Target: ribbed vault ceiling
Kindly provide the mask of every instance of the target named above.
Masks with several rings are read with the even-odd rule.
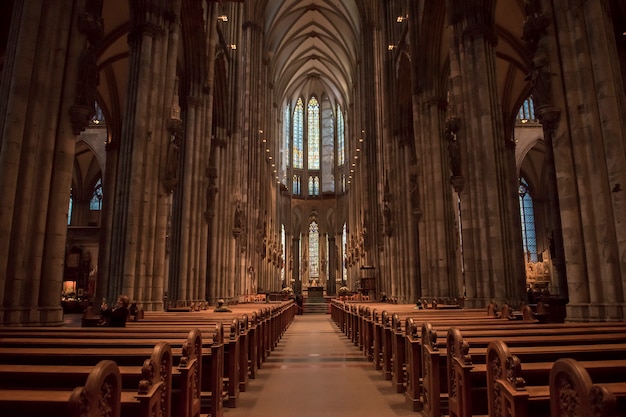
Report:
[[[358,9],[354,0],[269,0],[265,12],[266,45],[269,62],[270,76],[275,91],[283,95],[276,98],[282,100],[294,100],[300,95],[308,96],[326,92],[333,101],[337,101],[345,107],[349,102],[350,92],[354,77],[357,58],[357,43],[360,36],[360,23]]]

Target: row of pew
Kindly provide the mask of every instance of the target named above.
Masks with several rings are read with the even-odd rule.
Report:
[[[0,328],[0,416],[11,417],[33,415],[103,417],[197,417],[206,415],[223,417],[225,407],[236,407],[240,392],[244,392],[250,379],[254,379],[293,319],[296,307],[292,300],[269,304],[241,304],[230,306],[231,312],[194,311],[186,312],[146,312],[142,320],[128,322],[125,328],[38,327]]]
[[[409,407],[428,417],[450,416],[463,417],[486,415],[494,417],[607,417],[626,415],[626,322],[564,323],[540,323],[529,310],[515,314],[493,314],[493,307],[486,309],[417,310],[414,305],[392,305],[384,303],[355,303],[332,301],[331,316],[338,326],[363,352],[393,385],[398,393],[405,395]]]

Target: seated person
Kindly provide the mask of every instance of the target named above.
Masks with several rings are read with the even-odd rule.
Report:
[[[138,319],[139,307],[138,309],[137,302],[133,302],[130,306],[129,311],[130,319],[134,321],[137,321]]]
[[[125,327],[127,321],[129,317],[129,300],[128,296],[124,295],[119,295],[115,308],[111,309],[109,308],[105,308],[101,311],[101,315],[102,319],[101,325],[105,326],[114,327]]]
[[[214,309],[214,312],[231,312],[231,310],[224,306],[224,301],[225,300],[222,299],[218,300],[217,305]]]

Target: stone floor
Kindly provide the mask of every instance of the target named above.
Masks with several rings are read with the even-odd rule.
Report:
[[[225,408],[224,417],[262,417],[266,416],[287,417],[316,417],[320,416],[355,417],[415,416],[406,403],[404,395],[396,393],[391,382],[384,379],[382,372],[377,370],[332,322],[328,314],[297,315],[283,338],[259,371],[256,379],[250,381],[246,392],[240,394],[237,408]]]

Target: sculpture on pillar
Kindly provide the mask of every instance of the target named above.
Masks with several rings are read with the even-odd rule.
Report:
[[[419,190],[418,177],[417,173],[414,172],[410,174],[410,199],[412,211],[413,215],[417,215],[421,214],[420,205],[420,199]]]
[[[240,206],[240,202],[238,201],[237,200],[234,212],[233,229],[233,233],[235,237],[238,237],[241,233],[243,229],[243,218],[244,214]]]
[[[101,17],[102,7],[102,0],[91,0],[86,3],[84,12],[79,15],[78,22],[78,26],[79,32],[86,35],[88,41],[88,45],[81,54],[78,65],[78,72],[76,82],[76,96],[74,104],[70,109],[70,118],[74,135],[78,135],[88,126],[91,119],[96,113],[95,104],[97,87],[99,83],[99,74],[95,50],[101,42],[104,36],[103,21]]]
[[[450,116],[445,120],[444,137],[447,142],[447,147],[451,173],[451,183],[457,192],[457,193],[462,190],[464,183],[464,178],[462,174],[463,169],[460,145],[457,133],[459,129],[460,118],[454,116]]]
[[[163,185],[167,192],[172,192],[175,187],[178,183],[179,179],[179,170],[180,150],[180,146],[178,145],[176,137],[173,135],[168,145],[166,167],[165,173],[163,181]]]
[[[214,167],[210,167],[207,171],[207,175],[209,179],[209,182],[207,188],[206,201],[206,205],[207,209],[205,213],[205,217],[208,223],[212,220],[215,214],[215,207],[216,195],[218,191],[218,188],[215,183],[216,183],[217,171]]]
[[[175,81],[172,101],[170,109],[170,116],[167,122],[167,129],[171,136],[167,151],[165,171],[163,182],[164,187],[167,192],[172,192],[178,183],[179,179],[180,151],[180,145],[182,141],[183,133],[183,123],[180,114],[180,109],[178,91],[178,76]]]
[[[391,237],[393,233],[392,216],[390,204],[391,194],[389,184],[387,179],[385,183],[383,198],[383,205],[382,212],[383,216],[384,232],[386,236]]]
[[[526,42],[526,46],[532,55],[530,72],[525,79],[530,81],[533,88],[533,99],[538,107],[550,105],[552,101],[551,80],[551,75],[547,31],[550,23],[548,17],[542,13],[539,0],[527,0],[525,5],[526,19],[524,23],[522,39]]]

